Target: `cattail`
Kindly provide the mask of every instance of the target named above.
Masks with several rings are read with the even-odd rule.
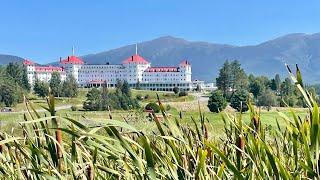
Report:
[[[208,137],[208,129],[207,124],[204,124],[204,137],[207,141]]]
[[[242,135],[239,135],[236,142],[236,146],[238,147],[237,152],[237,157],[238,155],[241,156],[243,149],[244,151],[245,142]]]
[[[242,158],[242,152],[244,149],[245,143],[242,135],[240,134],[237,139],[236,141],[236,145],[237,147],[236,152],[237,166],[240,171],[242,164],[241,160]]]
[[[110,108],[110,106],[108,106],[109,118],[109,119],[113,119],[112,116]]]
[[[256,116],[253,116],[252,121],[254,130],[254,134],[257,135],[259,130],[260,117],[258,115],[254,115]]]
[[[93,180],[94,178],[94,169],[92,164],[90,163],[87,167],[86,171],[87,169],[87,174],[88,180]]]

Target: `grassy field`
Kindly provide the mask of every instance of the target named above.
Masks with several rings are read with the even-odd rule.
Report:
[[[223,131],[224,124],[222,119],[227,113],[231,116],[239,116],[240,114],[229,109],[225,110],[228,113],[223,112],[219,113],[213,113],[208,110],[205,102],[198,104],[196,100],[178,102],[174,100],[171,102],[163,102],[164,106],[170,105],[172,107],[167,112],[171,120],[178,119],[180,118],[180,110],[183,117],[183,119],[179,120],[181,124],[193,127],[194,125],[192,118],[194,118],[198,123],[200,118],[199,106],[208,123],[209,127],[210,137],[214,138],[220,136]],[[125,121],[134,126],[138,129],[147,132],[151,132],[156,129],[156,124],[148,118],[148,113],[144,112],[142,108],[138,110],[128,111],[113,111],[111,112],[113,119]],[[89,126],[95,124],[95,121],[100,120],[107,121],[109,118],[109,113],[106,111],[94,111],[90,112],[86,111],[71,111],[71,109],[58,110],[56,115],[63,117],[69,117],[88,125]],[[265,126],[272,127],[276,127],[276,119],[282,127],[285,125],[285,121],[279,117],[279,112],[290,115],[290,109],[286,108],[275,108],[271,111],[261,110],[261,123]],[[0,116],[0,126],[7,131],[11,131],[12,128],[17,126],[17,122],[23,121],[23,113],[13,113],[15,114],[2,113]],[[303,120],[307,114],[306,109],[298,108],[294,109],[294,110]],[[250,122],[249,113],[242,113],[242,117],[245,122]],[[148,100],[155,101],[155,97],[153,97]],[[45,112],[41,112],[42,115],[49,114]],[[157,114],[161,119],[161,113]],[[62,104],[59,100],[58,102]]]
[[[135,97],[138,95],[145,97],[147,95],[149,97],[140,101],[142,108],[138,110],[128,111],[112,111],[112,115],[113,119],[121,120],[125,120],[139,129],[149,132],[156,129],[155,123],[148,119],[148,113],[143,112],[143,108],[147,102],[157,102],[157,93],[165,106],[169,105],[171,108],[167,112],[172,120],[176,118],[180,118],[180,110],[183,117],[181,123],[191,126],[195,126],[192,120],[193,117],[197,121],[199,121],[199,106],[209,124],[210,135],[213,137],[219,135],[223,132],[223,128],[224,124],[221,117],[227,113],[211,113],[206,106],[206,102],[202,102],[198,104],[196,97],[192,95],[189,95],[185,97],[179,97],[171,92],[159,92],[140,90],[132,90],[132,96]],[[69,117],[82,122],[88,125],[93,124],[97,120],[105,120],[109,119],[109,113],[106,111],[92,111],[94,112],[81,111],[81,105],[86,98],[87,89],[80,89],[79,94],[77,98],[56,98],[56,105],[57,107],[65,105],[78,105],[80,110],[80,111],[71,111],[70,108],[57,111],[57,114],[62,117]],[[12,114],[8,113],[0,113],[0,127],[8,131],[17,126],[17,122],[23,121],[23,112],[16,112]],[[290,110],[286,108],[273,108],[271,111],[261,110],[261,121],[263,125],[275,127],[276,125],[276,117],[279,117],[279,112],[289,115],[290,114]],[[41,109],[41,106],[47,106],[45,99],[33,98],[32,102],[34,103],[36,109]],[[303,118],[306,116],[306,110],[301,108],[299,109],[294,109],[297,114]],[[19,104],[15,107],[15,111],[21,111],[25,110],[24,104]],[[234,116],[239,116],[239,114],[231,110],[231,108],[227,108],[226,112]],[[242,116],[244,121],[250,121],[248,113],[243,113]],[[283,126],[285,122],[281,119],[278,119],[280,125]],[[40,112],[43,116],[47,112]]]

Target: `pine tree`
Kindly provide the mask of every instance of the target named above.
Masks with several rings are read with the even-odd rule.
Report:
[[[216,90],[218,91],[213,92],[208,101],[208,105],[207,105],[209,109],[211,112],[215,112],[217,113],[225,109],[227,105],[227,103],[226,98],[225,98],[220,90]]]
[[[234,95],[231,99],[231,101],[230,106],[240,112],[244,112],[248,111],[249,107],[248,109],[247,101],[249,97],[249,93],[245,90],[243,89],[241,90],[237,90]]]
[[[275,83],[276,91],[280,91],[281,83],[280,75],[278,74],[276,74],[275,77],[274,81],[275,79]]]
[[[121,90],[122,94],[127,95],[125,96],[131,97],[131,90],[128,82],[126,81],[124,81],[122,85]]]
[[[43,97],[41,98],[48,96],[49,92],[49,85],[47,83],[43,82],[42,82],[37,79],[35,82],[34,89],[33,89],[35,93],[36,94],[40,97]]]
[[[29,84],[27,70],[25,67],[23,67],[22,72],[21,83],[21,87],[27,91],[30,91],[31,87],[30,82]]]
[[[59,97],[61,93],[61,78],[59,73],[58,72],[54,72],[51,74],[51,78],[49,84],[49,85],[51,89],[51,93],[56,97]]]
[[[223,93],[224,97],[226,97],[229,90],[231,83],[231,81],[230,76],[231,78],[230,72],[231,74],[230,68],[230,64],[228,60],[226,60],[221,69],[219,71],[219,75],[217,79],[216,77],[216,84],[219,90],[220,89]]]
[[[78,93],[78,85],[76,81],[76,80],[73,75],[68,75],[65,81],[63,82],[62,87],[62,95],[66,97],[76,97]]]

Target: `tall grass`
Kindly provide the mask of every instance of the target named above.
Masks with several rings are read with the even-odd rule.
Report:
[[[169,119],[159,99],[158,101],[163,116],[161,120],[153,113],[153,118],[158,130],[152,133],[139,131],[122,120],[113,120],[111,113],[104,121],[100,121],[93,126],[89,127],[71,118],[56,116],[53,96],[48,97],[48,107],[44,107],[48,112],[49,116],[41,117],[35,110],[30,102],[26,98],[25,102],[28,112],[24,116],[24,121],[19,123],[23,135],[19,136],[2,132],[0,136],[0,176],[12,179],[228,179],[232,178],[241,179],[294,179],[307,178],[314,179],[319,178],[319,152],[320,131],[319,108],[311,94],[304,90],[301,75],[298,68],[295,76],[288,67],[290,76],[304,97],[309,109],[309,117],[298,117],[292,109],[290,117],[280,112],[277,121],[278,126],[270,129],[264,125],[259,112],[255,110],[253,105],[248,101],[250,117],[250,123],[245,123],[242,114],[221,114],[224,124],[224,135],[218,138],[209,138],[208,121],[199,108],[199,117],[193,117],[194,127],[180,125],[181,117],[176,119]],[[278,121],[286,121],[286,127],[281,128]]]

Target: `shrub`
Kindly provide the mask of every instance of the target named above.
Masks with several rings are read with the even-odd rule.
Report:
[[[179,89],[178,87],[174,87],[173,90],[174,93],[177,94],[178,94],[180,90]]]
[[[183,91],[179,92],[178,96],[180,97],[185,96],[189,95],[188,94],[186,91]]]
[[[214,91],[210,97],[208,101],[208,105],[207,105],[210,111],[212,112],[216,112],[216,113],[221,111],[225,109],[227,105],[227,101],[225,97],[223,95],[222,91],[218,90],[219,91]]]
[[[73,111],[77,111],[78,110],[77,106],[73,105],[72,107],[71,105],[71,110]]]
[[[141,94],[137,94],[136,97],[136,99],[141,101],[142,99],[143,101],[143,98]]]
[[[265,91],[259,96],[258,97],[258,101],[257,105],[260,106],[264,106],[268,108],[268,110],[273,106],[277,105],[276,104],[277,98],[274,92],[269,89]]]
[[[169,105],[170,104],[166,105],[166,111],[167,111],[171,110],[171,106]]]
[[[244,90],[237,90],[231,99],[231,101],[230,106],[240,112],[244,112],[248,111],[248,107],[247,102],[249,95],[248,91]]]
[[[144,99],[149,99],[150,97],[147,93],[144,97]]]
[[[149,103],[145,106],[146,111],[147,110],[152,110],[156,113],[159,113],[160,112],[160,108],[159,105],[153,102]]]

